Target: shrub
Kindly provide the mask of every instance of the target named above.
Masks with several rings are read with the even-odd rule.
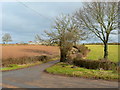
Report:
[[[38,56],[35,58],[39,61],[45,61],[51,58],[49,57],[44,55],[42,56]]]
[[[10,64],[14,65],[15,64],[19,65],[17,64],[24,64],[33,63],[41,61],[46,61],[51,58],[52,57],[50,57],[43,55],[41,56],[28,57],[14,58],[7,58],[9,59],[2,60],[2,65],[3,67],[10,66],[12,65]]]
[[[80,58],[81,59],[87,56],[87,55],[90,51],[90,49],[87,49],[89,48],[84,45],[76,45],[78,46],[73,46],[69,52],[68,51],[67,58],[67,62],[72,63],[75,58]]]
[[[109,70],[113,70],[117,69],[117,63],[112,62],[108,60],[89,60],[79,59],[77,58],[73,60],[73,64],[77,66],[83,67],[89,69],[100,69]]]
[[[86,57],[87,55],[90,51],[90,49],[87,49],[89,48],[84,45],[78,45],[76,46],[72,46],[77,49],[79,53],[81,53],[83,57]]]

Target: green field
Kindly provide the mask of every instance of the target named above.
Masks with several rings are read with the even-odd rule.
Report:
[[[103,50],[104,52],[103,48],[104,50],[103,45],[86,45],[91,51],[89,53],[87,57],[87,59],[96,60],[103,58],[103,52],[104,54]],[[108,47],[109,57],[108,55],[109,60],[116,62],[118,62],[118,45],[109,45]]]

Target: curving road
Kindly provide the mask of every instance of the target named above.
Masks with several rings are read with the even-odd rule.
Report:
[[[4,88],[118,88],[118,82],[114,82],[101,80],[95,80],[85,79],[74,77],[70,77],[54,75],[43,72],[44,70],[52,65],[53,65],[58,62],[60,61],[50,61],[52,62],[45,63],[40,65],[27,68],[13,71],[3,72],[2,75],[2,83]]]

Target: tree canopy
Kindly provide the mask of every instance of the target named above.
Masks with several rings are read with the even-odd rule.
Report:
[[[79,9],[75,14],[75,17],[77,21],[78,24],[79,22],[79,27],[84,30],[86,30],[86,32],[90,32],[89,31],[91,32],[101,40],[104,44],[104,58],[107,58],[108,56],[108,45],[107,45],[109,38],[111,34],[117,34],[117,31],[114,30],[118,30],[118,3],[116,2],[91,2],[89,3],[85,3],[83,7],[84,8]]]
[[[5,33],[3,37],[2,36],[2,40],[4,44],[12,41],[11,35],[9,33]]]
[[[55,24],[52,26],[52,28],[51,32],[49,32],[45,31],[45,32],[51,41],[58,42],[59,47],[60,45],[61,57],[61,61],[64,60],[66,60],[66,56],[68,51],[69,51],[72,46],[81,40],[85,39],[85,32],[82,31],[75,22],[74,17],[69,15],[61,15],[61,16],[56,18],[55,20]]]

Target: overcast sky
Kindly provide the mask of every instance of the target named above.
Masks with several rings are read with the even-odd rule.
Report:
[[[10,33],[12,37],[13,42],[15,43],[23,41],[26,42],[30,41],[34,41],[34,37],[37,33],[38,34],[40,35],[44,33],[44,30],[50,30],[51,26],[54,22],[53,22],[56,16],[58,16],[63,13],[64,14],[71,14],[75,12],[77,10],[82,6],[82,3],[78,2],[73,3],[62,2],[64,3],[46,2],[48,3],[39,2],[33,3],[35,2],[24,2],[24,4],[19,2],[13,2],[7,3],[9,2],[2,4],[2,33],[4,36],[4,33]],[[113,41],[116,41],[116,37],[113,36]],[[95,40],[94,40],[90,40],[88,41],[95,42]],[[0,19],[1,21],[1,17]],[[38,12],[40,13],[37,13]]]

